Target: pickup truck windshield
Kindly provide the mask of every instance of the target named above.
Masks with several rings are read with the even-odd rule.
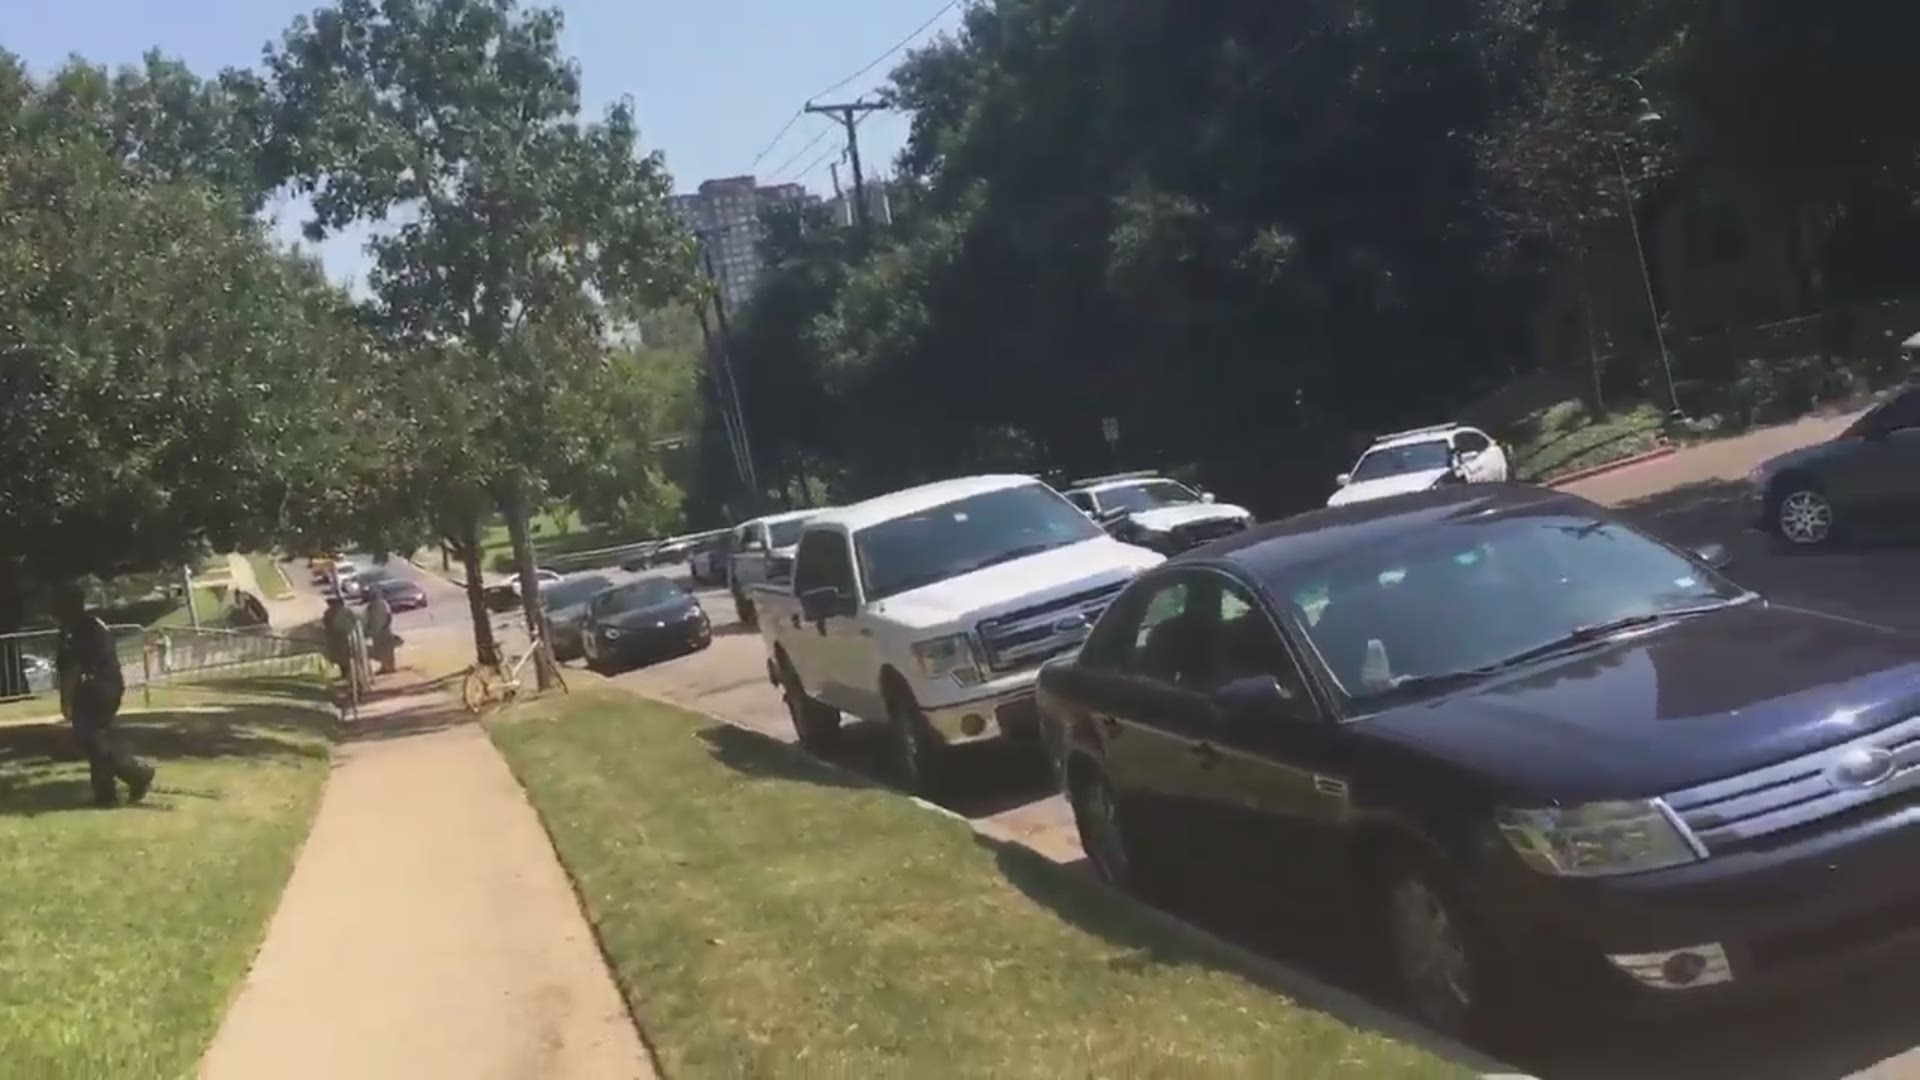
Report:
[[[1136,513],[1166,506],[1194,504],[1200,501],[1199,496],[1183,485],[1173,481],[1156,481],[1108,489],[1100,492],[1099,497],[1102,507],[1110,509],[1124,509]]]
[[[1624,525],[1555,514],[1451,525],[1345,555],[1303,569],[1274,591],[1291,599],[1295,615],[1339,686],[1355,701],[1380,698],[1441,680],[1478,675],[1564,645],[1577,648],[1613,635],[1588,632],[1617,625],[1653,626],[1669,616],[1679,618],[1752,597],[1715,574]]]
[[[1020,558],[1102,536],[1102,530],[1060,496],[1037,483],[986,493],[872,526],[854,536],[869,599],[881,599]]]

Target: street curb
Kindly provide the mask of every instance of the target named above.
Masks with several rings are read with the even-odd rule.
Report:
[[[450,572],[443,572],[419,563],[412,553],[404,556],[405,560],[416,569],[464,591],[466,587],[464,580],[454,578]]]
[[[1677,453],[1681,447],[1668,443],[1656,449],[1556,477],[1546,482],[1545,486],[1554,488],[1669,457]]]
[[[1489,1062],[1488,1056],[1443,1034],[1425,1028],[1361,996],[1332,985],[1215,934],[1137,898],[1102,884],[1106,892],[1162,927],[1240,968],[1244,974],[1299,1005],[1344,1023],[1417,1048],[1458,1063]],[[622,687],[609,679],[603,683],[653,703],[678,709],[744,732],[826,769],[862,788],[898,793],[894,789],[861,772],[811,754],[798,745],[706,710]],[[917,807],[966,826],[974,835],[990,843],[1010,847],[1068,873],[1069,868],[984,820],[976,820],[917,796],[907,796],[907,801]],[[1483,1080],[1538,1080],[1528,1074],[1506,1071],[1476,1071]],[[1342,1015],[1300,1001],[1310,994],[1316,1001],[1339,1004]]]

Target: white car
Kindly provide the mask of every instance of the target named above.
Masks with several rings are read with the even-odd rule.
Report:
[[[728,565],[728,578],[740,622],[750,629],[757,625],[757,614],[752,591],[756,586],[769,583],[780,584],[789,580],[797,545],[806,521],[821,513],[821,509],[809,509],[766,516],[742,523],[733,530]]]
[[[1078,649],[1096,617],[1138,572],[1164,561],[1156,552],[1117,541],[1049,486],[1026,476],[980,476],[916,487],[809,519],[799,540],[791,591],[763,586],[755,591],[772,681],[782,688],[798,736],[811,749],[830,743],[845,714],[889,725],[898,779],[912,791],[935,787],[945,748],[1005,735],[1043,746],[1034,689],[1043,662]]]
[[[1253,515],[1243,507],[1217,502],[1212,495],[1152,472],[1137,472],[1077,481],[1064,493],[1070,502],[1107,527],[1117,539],[1153,549],[1169,556],[1248,529],[1253,523]]]
[[[1445,424],[1377,438],[1349,472],[1336,478],[1337,489],[1326,505],[1333,507],[1425,490],[1448,483],[1504,482],[1510,477],[1506,450],[1482,430],[1457,424]]]

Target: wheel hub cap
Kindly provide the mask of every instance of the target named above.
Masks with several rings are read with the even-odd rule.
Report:
[[[1781,505],[1779,520],[1782,534],[1795,543],[1818,543],[1828,535],[1832,522],[1832,508],[1824,497],[1812,492],[1798,492],[1789,496]]]
[[[1408,881],[1394,895],[1393,922],[1395,956],[1404,982],[1430,1013],[1454,1014],[1471,1004],[1468,957],[1463,939],[1444,904],[1423,882]]]

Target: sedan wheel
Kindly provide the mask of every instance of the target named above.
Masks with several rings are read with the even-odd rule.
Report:
[[[1780,501],[1776,517],[1777,528],[1781,537],[1790,543],[1800,546],[1816,546],[1831,539],[1835,517],[1832,503],[1823,493],[1809,489],[1801,489],[1790,493]]]
[[[1080,839],[1090,861],[1103,880],[1117,888],[1131,891],[1135,885],[1135,875],[1129,848],[1121,822],[1118,802],[1107,779],[1097,774],[1076,786],[1072,802]]]
[[[1395,977],[1410,1004],[1423,1019],[1445,1030],[1458,1032],[1468,1028],[1480,1007],[1475,988],[1476,973],[1467,929],[1442,892],[1422,874],[1414,873],[1401,877],[1392,887],[1388,900],[1388,926]]]

